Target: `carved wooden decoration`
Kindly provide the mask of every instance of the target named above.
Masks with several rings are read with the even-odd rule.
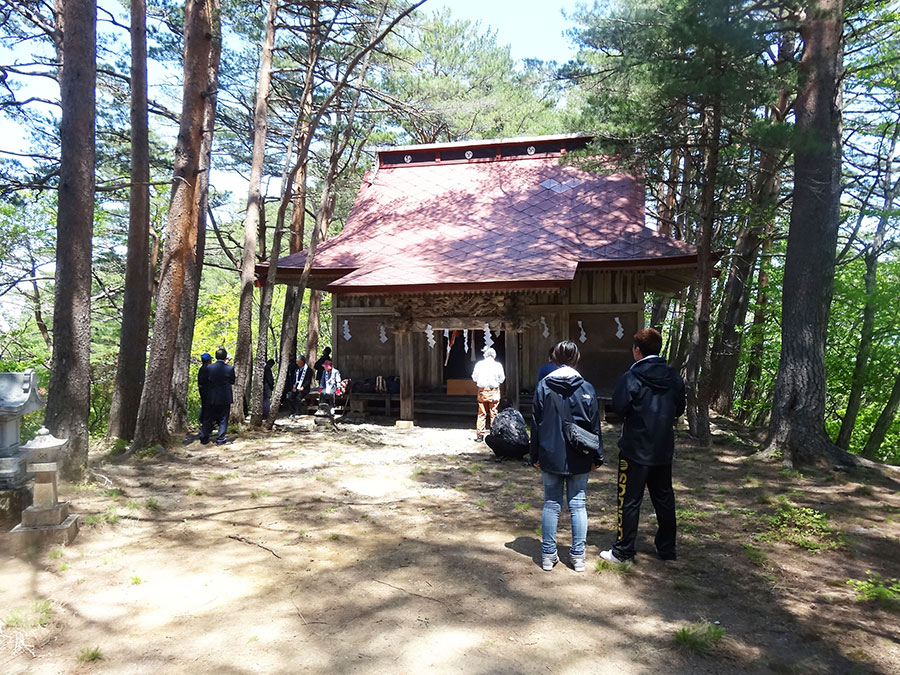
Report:
[[[443,327],[481,329],[485,323],[489,323],[493,329],[520,331],[535,321],[535,317],[528,316],[527,311],[531,294],[519,292],[493,293],[470,292],[449,294],[413,294],[395,296],[394,307],[397,317],[390,326],[396,331],[421,331],[429,324]]]

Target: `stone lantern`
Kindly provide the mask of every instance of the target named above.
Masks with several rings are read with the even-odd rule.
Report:
[[[27,472],[26,463],[27,451],[20,447],[20,425],[22,416],[43,408],[44,403],[38,394],[36,376],[33,369],[29,369],[22,373],[0,373],[0,532],[6,531],[19,522],[22,510],[32,503],[32,496],[27,484],[32,478]]]
[[[22,448],[28,452],[27,471],[34,474],[34,503],[22,512],[22,523],[12,530],[12,534],[25,539],[28,544],[60,543],[65,544],[71,543],[78,531],[78,516],[69,514],[68,502],[58,502],[57,479],[58,457],[68,441],[56,438],[45,428],[41,428],[35,438]]]

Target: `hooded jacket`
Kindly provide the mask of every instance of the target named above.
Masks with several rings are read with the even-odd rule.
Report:
[[[561,405],[569,407],[572,421],[579,426],[600,436],[600,417],[598,400],[593,386],[584,380],[576,370],[564,365],[542,379],[535,391],[532,410],[532,426],[530,458],[532,465],[539,461],[541,470],[549,473],[567,475],[587,473],[594,466],[600,466],[603,462],[602,444],[595,455],[587,455],[568,444],[563,434],[563,423],[553,399],[554,393],[562,397]]]
[[[624,418],[621,437],[618,443],[622,457],[643,465],[654,466],[671,464],[674,453],[674,423],[676,418],[684,413],[686,403],[684,383],[680,375],[669,366],[663,358],[656,356],[637,361],[619,380],[613,393],[612,404],[613,411]]]

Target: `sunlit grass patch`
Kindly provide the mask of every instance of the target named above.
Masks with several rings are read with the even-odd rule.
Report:
[[[78,663],[86,663],[101,660],[103,657],[99,645],[91,648],[85,647],[79,650],[77,657]]]
[[[719,644],[724,634],[724,629],[712,622],[700,622],[685,626],[677,630],[674,635],[676,644],[689,651],[701,654],[707,654]]]
[[[595,564],[595,570],[598,572],[608,571],[613,573],[626,575],[634,572],[634,564],[631,562],[619,563],[615,563],[602,559],[598,559]]]
[[[101,523],[116,524],[120,519],[117,509],[113,506],[109,506],[105,512],[98,514],[91,514],[84,517],[84,521],[85,525],[92,525]]]
[[[861,601],[875,602],[884,609],[895,611],[900,611],[900,579],[894,578],[884,578],[878,573],[866,571],[867,578],[863,580],[848,579],[846,583],[857,591],[856,600]]]
[[[801,507],[783,503],[772,516],[768,517],[768,530],[760,536],[765,539],[775,541],[783,541],[803,548],[812,553],[839,547],[836,533],[829,524],[827,514],[818,511],[809,507]]]
[[[22,610],[15,610],[2,619],[3,627],[26,629],[42,627],[48,624],[53,614],[52,603],[48,598],[44,600],[36,600],[28,609]]]

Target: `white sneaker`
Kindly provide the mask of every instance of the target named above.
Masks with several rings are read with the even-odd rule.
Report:
[[[580,555],[572,555],[571,558],[573,565],[574,571],[579,572],[583,572],[585,569],[585,553]]]
[[[615,564],[630,564],[634,561],[630,560],[624,560],[620,559],[614,554],[612,549],[608,549],[601,552],[600,557],[608,562]]]
[[[546,554],[542,553],[542,569],[545,571],[551,571],[555,565],[559,562],[559,558],[557,553],[550,554]]]

